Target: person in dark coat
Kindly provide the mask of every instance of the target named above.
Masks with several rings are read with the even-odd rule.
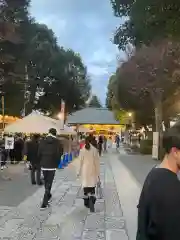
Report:
[[[99,156],[101,156],[103,147],[103,137],[101,136],[99,136],[98,142],[98,146]]]
[[[1,170],[2,170],[7,167],[6,166],[8,156],[8,152],[5,148],[5,142],[3,139],[1,142],[0,140],[0,145],[1,159]]]
[[[31,140],[26,142],[26,150],[27,161],[30,162],[31,166],[31,182],[34,186],[36,184],[38,185],[42,185],[41,178],[41,169],[39,160],[38,156],[39,140],[39,135],[34,135]],[[35,179],[35,175],[36,173],[36,177]]]
[[[20,163],[18,162],[22,161],[23,155],[24,146],[24,142],[22,138],[19,136],[18,137],[14,144],[14,156],[16,163]]]
[[[173,127],[168,129],[163,135],[163,147],[165,154],[163,159],[160,163],[160,165],[154,167],[149,173],[145,180],[142,191],[140,195],[138,207],[138,222],[136,240],[180,240],[180,228],[179,224],[180,220],[180,210],[179,206],[180,200],[180,182],[177,176],[180,170],[180,126],[174,125]]]
[[[56,129],[53,128],[49,130],[49,134],[48,135],[45,139],[41,141],[39,146],[38,155],[42,171],[43,171],[44,181],[45,191],[43,201],[41,207],[42,210],[47,208],[48,207],[52,197],[51,191],[52,185],[54,178],[56,169],[58,168],[59,162],[63,153],[63,147],[59,140],[56,137],[57,133]]]
[[[94,137],[91,133],[88,138],[90,143],[96,148],[98,148],[98,146],[95,136]]]

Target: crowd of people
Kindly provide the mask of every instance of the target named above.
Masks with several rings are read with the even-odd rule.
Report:
[[[108,148],[112,148],[113,142],[114,141],[115,145],[116,143],[116,148],[119,148],[120,144],[120,143],[122,140],[118,134],[115,135],[114,140],[113,139],[112,136],[107,137],[103,135],[100,135],[96,137],[92,134],[90,134],[91,141],[93,145],[93,146],[97,148],[100,156],[101,156],[104,151],[106,153],[108,150]],[[81,143],[81,148],[84,144],[84,140],[85,136],[82,136],[81,138],[82,142]]]
[[[22,135],[19,134],[14,137],[14,148],[9,150],[7,149],[5,149],[5,134],[4,137],[0,140],[0,144],[1,160],[1,170],[4,170],[2,169],[7,168],[7,161],[10,160],[11,164],[16,164],[23,160],[23,153],[26,140],[26,138],[23,138]]]
[[[42,136],[35,134],[30,137],[24,137],[24,138],[20,135],[15,136],[14,141],[14,148],[9,150],[5,150],[5,141],[6,140],[2,139],[0,147],[1,151],[1,169],[3,170],[6,166],[7,159],[10,159],[11,164],[18,163],[23,160],[29,163],[30,177],[32,185],[38,185],[40,186],[44,184],[45,190],[43,200],[41,204],[41,209],[46,209],[49,205],[52,199],[51,189],[55,175],[56,169],[57,169],[61,159],[61,157],[64,153],[63,145],[61,141],[57,136],[56,129],[50,129],[47,136]],[[95,189],[98,184],[100,185],[100,162],[99,158],[102,154],[102,152],[107,152],[108,142],[112,142],[112,138],[108,140],[106,136],[98,136],[97,140],[96,137],[91,134],[88,136],[86,136],[80,150],[79,157],[80,165],[77,176],[81,178],[82,186],[84,190],[84,206],[90,209],[91,212],[94,212],[96,199],[95,194]],[[120,139],[116,136],[115,142],[119,144]]]
[[[180,182],[177,176],[180,170],[180,126],[176,126],[171,128],[164,134],[163,143],[165,154],[162,162],[151,170],[146,179],[140,196],[138,207],[138,226],[136,240],[156,240],[172,240],[178,240],[180,235],[179,221],[180,217],[179,205],[180,199]],[[45,191],[41,207],[42,210],[48,208],[52,198],[51,190],[56,171],[63,152],[63,146],[57,135],[56,129],[50,129],[48,135],[44,137],[40,137],[39,135],[34,135],[30,140],[26,140],[19,136],[15,137],[14,149],[8,153],[12,164],[15,158],[16,162],[18,162],[22,160],[24,154],[27,160],[31,163],[31,183],[40,185],[44,184]],[[92,212],[95,212],[96,194],[96,186],[98,186],[100,182],[100,157],[103,151],[107,152],[107,143],[108,139],[104,136],[99,136],[97,140],[95,136],[91,134],[85,137],[84,142],[80,150],[79,157],[79,163],[77,171],[77,177],[81,179],[81,183],[84,191],[84,206]],[[7,158],[7,153],[5,150],[4,142],[1,141],[2,162],[5,162]],[[116,147],[118,147],[120,143],[120,138],[118,135],[115,137]],[[41,179],[41,171],[43,174],[43,179]]]
[[[24,153],[27,157],[27,161],[29,161],[31,165],[31,183],[41,185],[44,183],[45,191],[43,199],[41,206],[41,209],[46,209],[49,205],[52,199],[51,189],[52,185],[55,175],[56,170],[58,167],[61,157],[63,154],[63,146],[61,142],[57,137],[57,133],[55,129],[50,129],[48,135],[44,138],[40,140],[39,135],[34,135],[32,139],[26,143],[25,153]],[[80,163],[79,165],[79,169],[77,169],[77,176],[81,178],[82,186],[84,190],[84,206],[90,209],[91,212],[94,212],[95,208],[94,206],[96,201],[95,193],[95,189],[96,185],[100,182],[100,164],[99,157],[101,153],[103,141],[100,137],[97,143],[93,135],[85,137],[85,142],[84,146],[80,149],[79,158]],[[43,174],[43,181],[41,178],[41,170]]]

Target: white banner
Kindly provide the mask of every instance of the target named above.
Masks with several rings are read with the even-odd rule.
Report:
[[[5,137],[5,149],[9,150],[14,149],[14,137]]]

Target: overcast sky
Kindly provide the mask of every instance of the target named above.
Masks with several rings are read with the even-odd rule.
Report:
[[[115,70],[117,65],[117,56],[119,52],[116,46],[112,44],[111,40],[116,27],[120,25],[121,19],[114,17],[111,5],[110,4],[110,0],[32,0],[31,11],[32,16],[34,16],[38,22],[46,24],[54,31],[58,39],[60,45],[64,46],[66,48],[71,48],[75,51],[80,53],[84,62],[87,67],[92,80],[92,93],[98,96],[103,104],[104,104],[106,96],[107,85],[109,77]]]

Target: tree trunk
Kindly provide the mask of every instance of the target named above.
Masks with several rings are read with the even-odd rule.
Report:
[[[163,147],[162,143],[163,135],[162,118],[162,99],[163,98],[159,97],[156,99],[155,106],[155,116],[156,132],[160,133],[159,134],[159,144],[158,159],[161,160],[163,156]]]

